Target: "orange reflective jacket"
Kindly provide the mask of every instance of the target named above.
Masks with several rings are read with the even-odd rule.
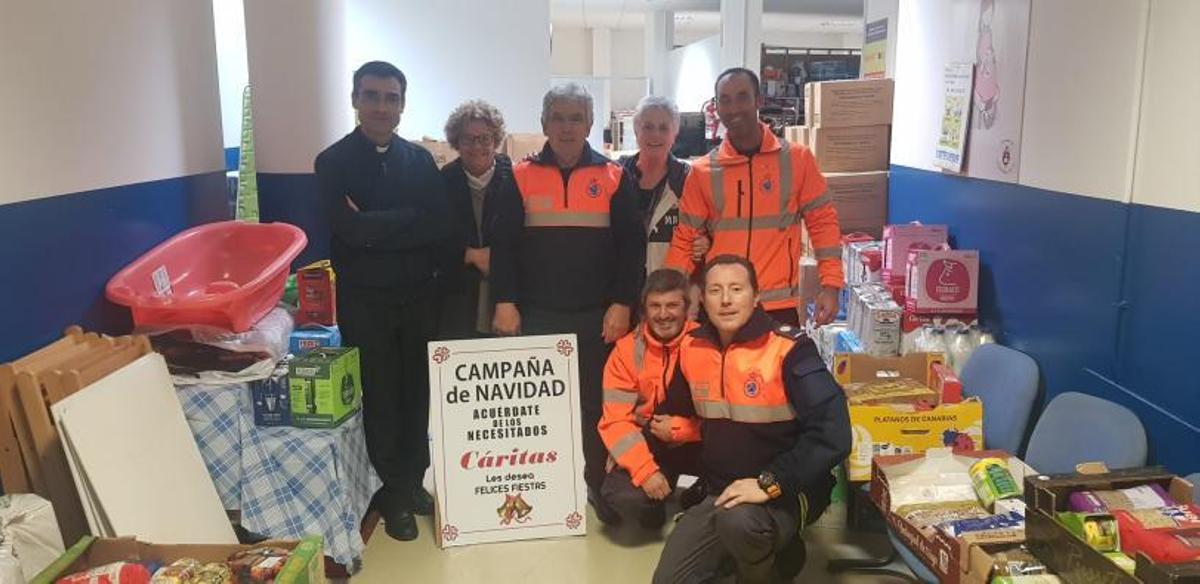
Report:
[[[633,485],[638,486],[660,469],[643,434],[656,408],[663,400],[679,359],[679,347],[684,336],[699,325],[688,321],[681,336],[665,344],[655,338],[644,323],[632,332],[618,340],[606,364],[603,381],[603,414],[598,426],[600,435],[613,459],[630,474]],[[672,416],[672,443],[698,442],[700,435],[698,419],[679,416]]]
[[[763,470],[774,473],[785,493],[828,491],[834,482],[830,471],[849,454],[851,439],[847,400],[822,361],[813,342],[793,327],[779,326],[764,312],[759,309],[726,346],[722,346],[718,333],[710,323],[687,334],[680,349],[681,376],[672,381],[660,412],[678,415],[698,415],[702,422],[701,463],[703,478],[716,493],[735,480],[758,477]]]
[[[808,148],[779,140],[764,123],[761,150],[750,158],[738,153],[728,139],[706,157],[696,161],[685,183],[680,206],[680,222],[675,231],[666,261],[667,266],[690,273],[693,265],[690,259],[692,242],[699,233],[708,233],[713,240],[707,259],[724,253],[747,257],[756,268],[764,307],[768,310],[796,307],[798,303],[799,259],[801,248],[800,220],[805,222],[818,261],[821,285],[840,289],[844,281],[837,214],[813,155]]]

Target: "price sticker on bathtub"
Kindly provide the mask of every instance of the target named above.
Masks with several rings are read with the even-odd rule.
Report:
[[[161,296],[170,295],[172,292],[171,285],[171,281],[165,265],[156,269],[152,274],[152,278],[157,295]]]

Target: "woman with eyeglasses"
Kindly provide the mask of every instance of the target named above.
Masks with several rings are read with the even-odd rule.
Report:
[[[516,189],[508,156],[495,152],[505,136],[505,122],[497,108],[481,100],[472,100],[462,104],[451,113],[445,125],[446,141],[459,153],[459,158],[441,169],[455,222],[455,231],[465,245],[465,252],[461,260],[462,269],[450,275],[442,305],[439,334],[441,339],[458,339],[473,338],[489,334],[492,327],[492,305],[488,279],[490,271],[490,246],[497,215],[496,195],[503,189]]]

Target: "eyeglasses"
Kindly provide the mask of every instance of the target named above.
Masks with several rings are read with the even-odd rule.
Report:
[[[480,135],[462,135],[459,139],[460,144],[463,146],[491,146],[494,142],[493,136],[490,134],[482,134]]]

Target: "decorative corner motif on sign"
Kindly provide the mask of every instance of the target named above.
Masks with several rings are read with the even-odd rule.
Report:
[[[573,344],[567,339],[562,339],[557,343],[556,347],[559,353],[565,357],[569,357],[574,350]]]
[[[578,529],[582,523],[582,516],[577,510],[568,515],[565,520],[565,524],[569,529],[574,530]]]
[[[450,350],[446,347],[442,346],[435,349],[432,356],[432,360],[439,365],[449,359],[450,355]]]
[[[459,534],[459,530],[454,525],[446,524],[441,531],[442,536],[445,541],[455,541]]]

